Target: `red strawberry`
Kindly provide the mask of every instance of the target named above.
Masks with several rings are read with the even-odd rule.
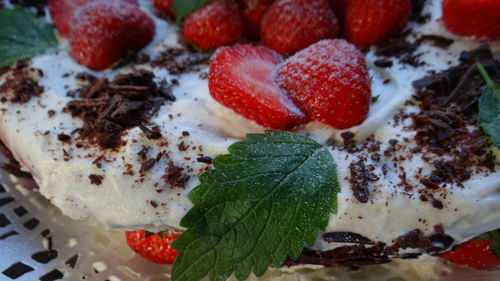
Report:
[[[454,250],[450,251],[444,253],[443,258],[457,264],[465,265],[479,270],[490,269],[500,266],[500,257],[495,256],[492,252],[490,248],[492,241],[473,239],[458,246],[458,248]]]
[[[273,3],[264,16],[261,23],[261,38],[263,43],[267,46],[274,49],[282,54],[292,54],[324,38],[334,38],[338,36],[339,32],[339,25],[336,17],[329,7],[328,0],[278,0]]]
[[[137,230],[135,231],[130,231],[126,232],[126,237],[128,245],[138,254],[150,261],[160,264],[172,264],[175,260],[179,252],[170,246],[180,234],[164,232],[156,233],[150,233],[143,230]]]
[[[500,1],[496,0],[477,0],[473,1],[467,0],[445,0],[442,2],[443,14],[443,20],[446,28],[450,31],[458,35],[465,36],[472,36],[492,40],[500,38]]]
[[[69,33],[71,25],[73,21],[72,19],[74,11],[77,9],[88,3],[103,0],[49,0],[48,4],[51,17],[53,22],[55,26],[61,34],[65,35]],[[137,5],[136,0],[122,0],[130,3]]]
[[[153,3],[153,4],[160,14],[167,17],[173,17],[172,9],[173,1],[174,0],[154,0]]]
[[[371,96],[370,82],[364,56],[351,44],[344,40],[334,39],[321,41],[297,53],[284,62],[277,72],[281,80],[280,85],[290,93],[290,98],[307,114],[313,119],[326,123],[337,129],[345,129],[362,123],[368,114]]]
[[[244,7],[243,8],[243,33],[247,36],[254,39],[259,38],[260,34],[261,24],[262,19],[265,13],[274,0],[243,0]]]
[[[345,18],[345,16],[347,9],[348,5],[351,0],[330,0],[330,4],[333,10],[333,11],[341,23],[343,23]]]
[[[274,129],[289,129],[306,121],[306,116],[287,98],[286,93],[276,85],[274,77],[276,66],[282,62],[281,56],[273,50],[261,46],[243,45],[219,48],[211,59],[209,74],[209,87],[212,97],[219,102],[239,114],[258,123],[263,126]]]
[[[351,0],[346,13],[344,31],[346,38],[360,48],[364,48],[374,44],[381,43],[402,30],[411,17],[412,11],[412,4],[411,0]]]
[[[128,3],[120,0],[97,1],[90,3],[75,12],[74,19],[74,25],[69,36],[72,57],[79,63],[96,70],[105,69],[126,55],[128,50],[136,51],[148,44],[153,39],[155,28],[154,22],[144,13],[134,5]]]
[[[185,18],[183,33],[186,40],[195,44],[199,47],[204,50],[232,44],[237,42],[240,38],[242,33],[242,19],[238,9],[237,3],[231,0],[218,0],[209,3],[205,6],[197,10]]]

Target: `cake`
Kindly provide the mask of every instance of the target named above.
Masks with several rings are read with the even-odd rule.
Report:
[[[65,214],[76,219],[94,219],[112,229],[128,230],[143,229],[158,231],[168,228],[182,230],[180,221],[193,206],[187,194],[200,184],[199,175],[213,168],[212,160],[227,153],[228,146],[246,138],[249,133],[264,133],[267,129],[239,115],[215,101],[210,95],[207,81],[210,52],[195,52],[184,44],[178,34],[180,28],[156,15],[150,1],[139,1],[141,8],[153,19],[156,29],[153,41],[127,65],[102,71],[92,71],[71,59],[67,41],[61,37],[58,52],[38,56],[26,62],[20,62],[0,71],[0,138],[19,163],[24,176],[27,171],[32,176],[42,194]],[[424,254],[438,254],[456,245],[500,226],[500,168],[487,144],[488,139],[475,122],[477,115],[477,99],[484,81],[474,65],[481,61],[492,77],[498,78],[500,63],[494,57],[500,50],[500,44],[497,40],[488,44],[450,34],[441,23],[441,1],[427,1],[418,17],[409,23],[403,36],[370,49],[366,53],[372,85],[372,103],[368,117],[362,124],[345,130],[337,130],[316,121],[294,128],[293,133],[307,137],[327,147],[336,165],[340,191],[337,196],[338,212],[330,215],[327,226],[313,245],[307,245],[298,259],[289,259],[285,264],[318,264],[328,266],[359,266],[389,262],[393,258],[410,258]]]

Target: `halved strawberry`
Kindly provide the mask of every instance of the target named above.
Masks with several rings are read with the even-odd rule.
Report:
[[[329,38],[334,38],[338,36],[339,30],[338,20],[330,8],[327,0],[276,0],[269,8],[262,20],[261,25],[261,37],[263,44],[277,51],[282,54],[292,54],[322,39]]]
[[[148,44],[153,38],[155,30],[154,22],[143,12],[134,5],[121,0],[111,0],[109,1],[97,1],[87,4],[75,12],[74,19],[75,23],[71,30],[69,37],[72,57],[79,63],[96,70],[104,69],[115,63],[126,55],[128,50],[136,51]]]
[[[240,39],[242,32],[242,18],[239,12],[237,3],[230,0],[216,0],[209,3],[203,7],[195,11],[187,17],[184,22],[183,34],[186,40],[195,44],[203,50],[224,46],[236,43]]]
[[[337,129],[345,129],[359,124],[364,121],[368,114],[371,97],[371,88],[365,58],[355,46],[344,40],[334,39],[325,39],[308,47],[286,60],[281,66],[278,71],[281,86],[288,91],[292,100],[307,114],[313,119],[328,124]]]
[[[282,61],[281,55],[272,50],[263,46],[241,45],[219,48],[211,59],[209,74],[209,87],[211,96],[217,101],[241,115],[258,123],[263,126],[274,129],[289,129],[307,121],[305,114],[300,111],[287,96],[286,92],[279,88],[275,82],[275,69]]]
[[[155,263],[162,264],[172,264],[177,256],[179,252],[170,246],[180,234],[176,233],[172,233],[167,231],[158,233],[151,233],[144,230],[137,230],[135,231],[130,231],[126,232],[126,236],[127,242],[131,249],[141,256]]]

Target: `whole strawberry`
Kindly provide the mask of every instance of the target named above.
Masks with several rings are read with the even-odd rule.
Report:
[[[211,59],[208,80],[210,93],[213,98],[225,106],[248,119],[252,120],[263,126],[274,129],[289,129],[307,121],[306,116],[290,101],[285,92],[278,87],[275,82],[275,69],[282,61],[281,55],[272,50],[263,46],[241,45],[219,48]]]
[[[444,253],[443,258],[457,264],[466,265],[475,269],[481,270],[492,269],[496,267],[500,266],[500,258],[493,253],[491,248],[492,242],[491,240],[485,240],[473,239],[460,245],[454,250],[450,251]]]
[[[131,249],[141,256],[155,263],[162,264],[172,264],[175,260],[179,252],[170,246],[180,234],[164,232],[156,233],[150,233],[144,230],[137,230],[135,231],[130,231],[126,232],[126,236],[127,242]]]
[[[49,11],[54,24],[57,29],[61,34],[66,35],[70,32],[71,25],[73,24],[73,15],[76,10],[88,3],[98,1],[104,1],[102,0],[48,0]],[[136,0],[122,0],[131,4],[137,5]]]
[[[330,4],[333,11],[341,23],[343,23],[345,18],[345,13],[346,15],[347,8],[351,0],[330,0]]]
[[[359,124],[364,121],[368,114],[371,96],[371,87],[364,56],[351,44],[344,40],[337,39],[320,41],[297,53],[285,61],[278,70],[281,86],[288,91],[292,100],[307,114],[313,119],[328,124],[337,129],[345,129]]]
[[[328,0],[278,0],[273,3],[264,16],[261,23],[261,39],[264,44],[282,54],[292,54],[322,39],[338,37],[339,31],[339,27],[337,19],[329,6]]]
[[[195,11],[185,19],[184,24],[183,34],[186,40],[195,44],[203,50],[229,45],[235,43],[240,39],[242,32],[242,18],[239,12],[237,2],[230,0],[216,0]]]
[[[71,55],[77,62],[95,70],[100,70],[108,67],[115,63],[126,55],[128,51],[137,51],[146,45],[152,40],[155,30],[154,22],[143,12],[134,5],[120,0],[111,0],[109,1],[96,1],[88,4],[77,10],[73,16],[74,22],[69,37],[69,41],[71,49]]]
[[[490,40],[499,39],[500,37],[500,1],[496,0],[477,0],[473,1],[467,0],[444,0],[442,3],[444,26],[450,31],[458,35],[465,36],[471,36]]]
[[[348,6],[345,17],[344,34],[348,40],[360,48],[365,48],[382,42],[401,31],[410,19],[412,12],[412,4],[411,0],[351,0]]]
[[[243,34],[251,38],[256,39],[260,37],[261,23],[263,17],[267,10],[274,0],[242,0],[243,6]]]

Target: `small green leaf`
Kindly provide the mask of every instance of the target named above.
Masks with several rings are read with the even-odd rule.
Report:
[[[230,154],[214,158],[215,169],[202,174],[200,178],[201,184],[188,195],[194,206],[181,221],[181,226],[188,228],[171,246],[181,251],[174,264],[172,274],[172,281],[198,281],[207,275],[211,281],[224,281],[234,273],[239,280],[245,280],[252,271],[257,276],[262,276],[270,265],[281,266],[287,257],[297,259],[305,246],[314,244],[319,232],[327,226],[329,216],[337,210],[337,195],[339,188],[334,161],[327,148],[306,137],[284,132],[269,131],[264,134],[248,134],[246,140],[235,143],[228,148]]]
[[[371,102],[374,103],[378,101],[380,97],[380,95],[376,95],[378,96],[372,96]]]
[[[483,77],[487,83],[487,86],[484,88],[479,101],[479,108],[478,123],[482,128],[491,138],[491,142],[495,147],[500,148],[500,85],[491,80],[485,69],[478,63],[478,68]]]
[[[59,45],[54,35],[52,26],[42,18],[37,17],[32,11],[27,10],[17,7],[13,8],[7,8],[0,10],[0,67],[7,66],[19,61],[26,60],[38,55],[46,53],[49,50],[54,49]]]
[[[476,239],[482,240],[491,241],[490,250],[496,255],[494,256],[500,257],[500,229],[499,229],[483,234]]]
[[[199,9],[212,0],[174,0],[172,8],[172,10],[174,14],[177,21],[180,21],[185,17],[190,14],[197,9]]]

